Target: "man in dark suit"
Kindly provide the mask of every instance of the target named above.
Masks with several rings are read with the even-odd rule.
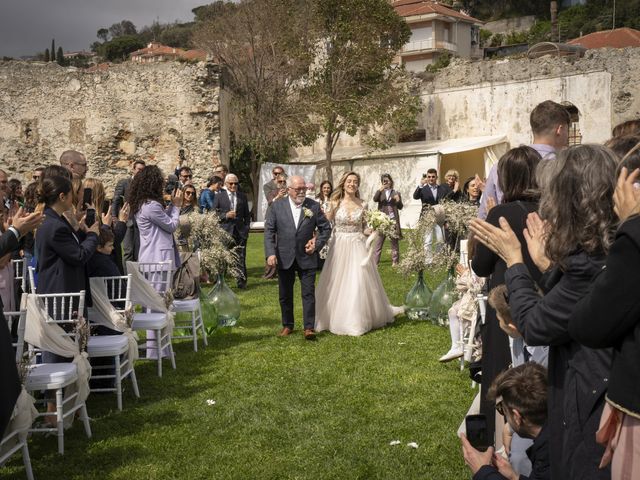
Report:
[[[300,278],[303,307],[304,337],[310,340],[314,339],[315,309],[315,277],[317,266],[317,251],[321,250],[328,240],[331,232],[331,227],[317,202],[306,197],[305,180],[299,176],[292,176],[287,179],[288,197],[273,202],[269,209],[265,223],[264,245],[267,264],[278,268],[279,295],[283,326],[280,336],[287,336],[293,331],[294,325],[293,290],[296,272]],[[317,236],[314,236],[317,228]]]
[[[0,297],[0,384],[3,388],[0,388],[0,438],[2,437],[8,424],[21,388],[17,370],[11,336],[3,312],[3,305]],[[19,248],[19,238],[23,235],[37,227],[43,221],[43,215],[39,213],[32,213],[23,217],[22,210],[19,210],[17,215],[13,219],[13,224],[0,238],[0,257],[10,253]]]
[[[238,178],[234,173],[229,173],[225,178],[225,190],[220,191],[214,198],[213,208],[219,216],[222,228],[230,234],[233,238],[234,244],[238,247],[238,266],[241,273],[241,277],[237,279],[238,288],[242,289],[246,288],[247,275],[246,268],[246,246],[249,233],[251,218],[246,195],[238,190]]]
[[[112,205],[112,215],[117,219],[123,205],[127,200],[130,183],[134,176],[145,168],[146,164],[143,160],[135,160],[132,165],[132,171],[131,176],[121,180],[116,184]],[[137,228],[135,224],[134,216],[130,215],[127,225],[127,230],[122,243],[123,249],[122,264],[125,265],[127,261],[135,261],[137,258],[137,253],[139,249],[139,238],[137,234]]]
[[[438,185],[438,174],[436,169],[431,168],[424,174],[420,184],[416,189],[413,195],[414,200],[420,199],[422,203],[422,214],[430,207],[439,203],[453,192],[451,190],[446,184]]]

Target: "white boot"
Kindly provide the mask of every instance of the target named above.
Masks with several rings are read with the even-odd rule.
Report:
[[[459,320],[457,316],[458,302],[457,302],[448,310],[450,333],[452,344],[451,349],[438,360],[441,362],[447,362],[463,356],[463,351],[460,336],[460,329]]]

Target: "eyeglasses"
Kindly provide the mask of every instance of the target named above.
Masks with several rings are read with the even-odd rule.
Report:
[[[284,171],[276,171],[278,172],[273,172],[273,175],[279,175],[284,174]]]
[[[39,175],[33,175],[32,178],[35,182],[36,181],[40,180],[41,176]]]
[[[185,191],[184,194],[187,195],[193,195],[196,193],[193,191]]]
[[[238,185],[238,182],[227,182],[227,183],[229,186],[234,185]]]
[[[297,188],[291,187],[287,187],[290,189],[300,193],[300,192],[304,192],[308,189],[305,187],[301,187]]]

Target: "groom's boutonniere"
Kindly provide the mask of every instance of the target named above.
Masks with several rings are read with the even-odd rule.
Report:
[[[308,207],[303,207],[303,213],[305,218],[310,218],[314,215],[311,209],[307,208]]]

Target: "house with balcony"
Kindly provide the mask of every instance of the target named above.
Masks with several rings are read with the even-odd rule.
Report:
[[[482,58],[482,52],[479,46],[479,31],[484,22],[436,1],[426,0],[394,0],[392,4],[397,13],[404,18],[411,30],[412,34],[409,41],[398,54],[399,60],[410,72],[423,72],[426,66],[436,61],[440,55],[448,53],[463,58]]]

